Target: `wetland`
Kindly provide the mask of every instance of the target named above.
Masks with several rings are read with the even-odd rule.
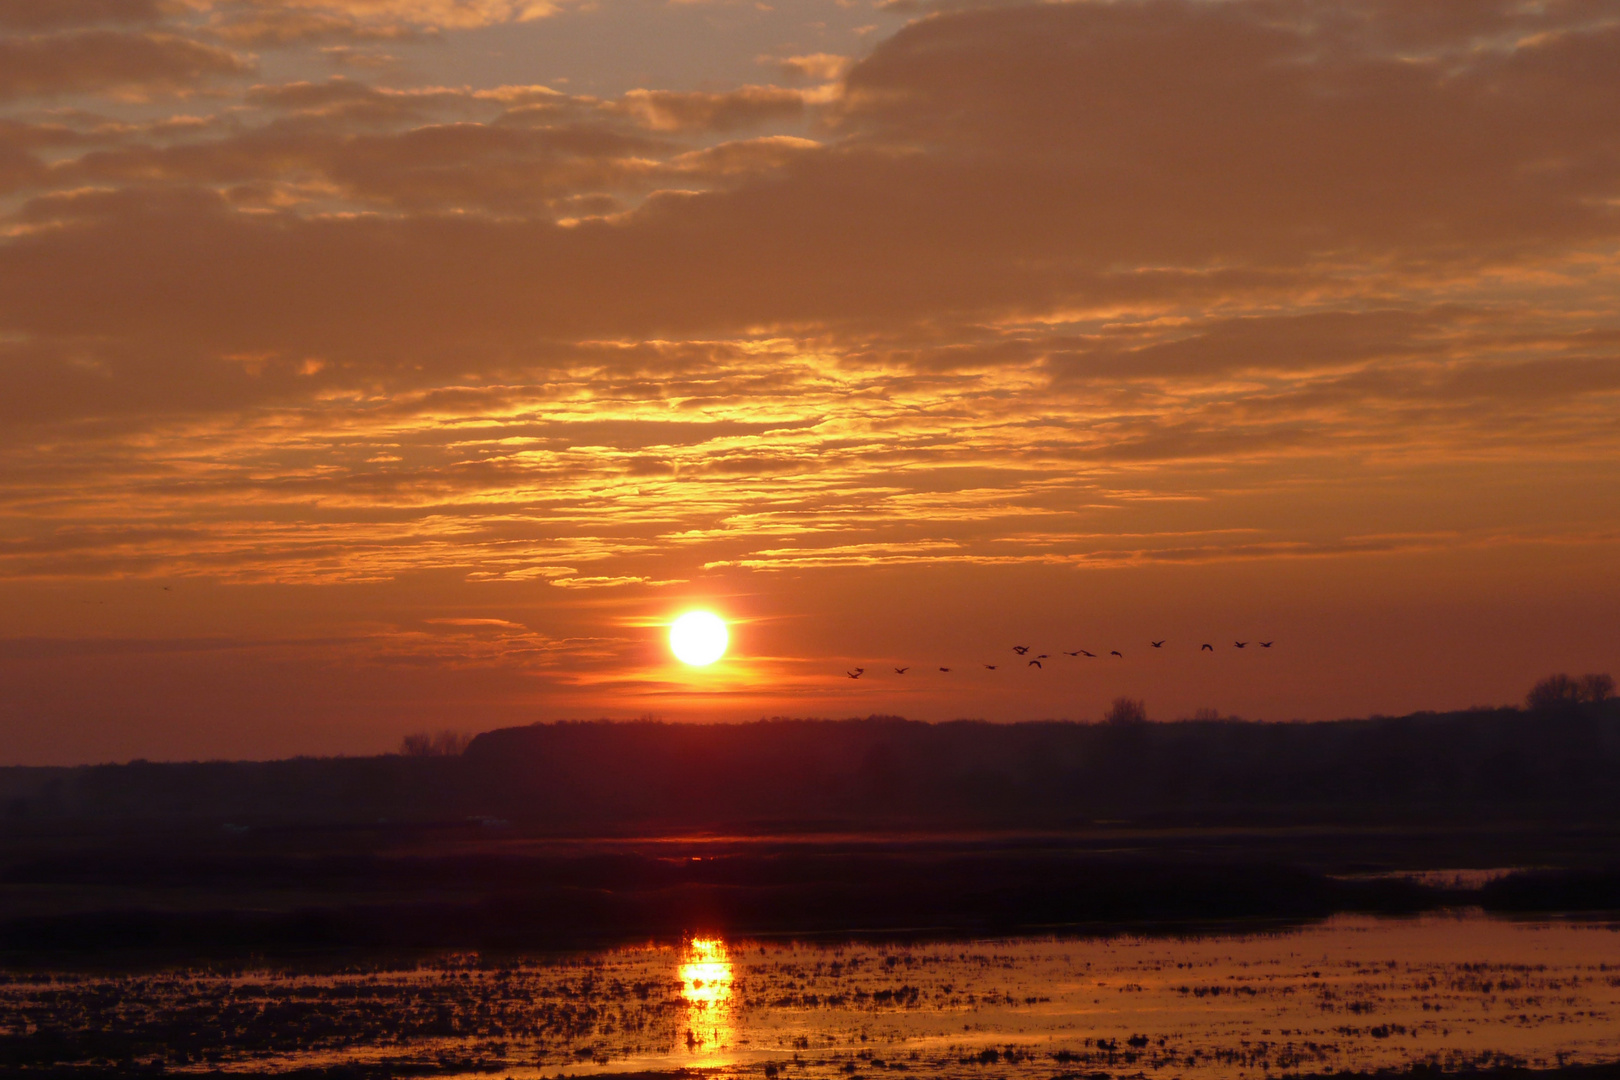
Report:
[[[1542,1069],[1604,1063],[1620,1043],[1620,928],[1606,920],[1509,920],[1473,911],[1398,917],[1339,915],[1308,926],[1180,935],[1026,936],[897,941],[692,938],[552,954],[445,952],[408,959],[167,967],[146,971],[12,970],[0,984],[0,1064],[8,1071],[51,1069],[296,1074],[344,1065],[398,1075],[551,1077],[688,1071],[830,1080],[898,1073],[953,1077],[1156,1076],[1198,1078],[1376,1071],[1423,1066],[1453,1071],[1508,1067]]]

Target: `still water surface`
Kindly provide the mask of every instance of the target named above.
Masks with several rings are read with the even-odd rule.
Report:
[[[404,969],[363,969],[317,975],[293,971],[179,972],[137,977],[12,979],[0,986],[0,1030],[9,1040],[55,1030],[122,1029],[128,1036],[124,1060],[164,1060],[169,1067],[278,1070],[345,1060],[431,1064],[446,1075],[581,1076],[690,1068],[815,1080],[904,1072],[957,1077],[1088,1075],[1218,1077],[1371,1069],[1423,1061],[1454,1066],[1512,1061],[1538,1066],[1620,1059],[1620,931],[1607,922],[1510,922],[1465,913],[1396,920],[1341,916],[1303,929],[1196,937],[1025,938],[927,943],[818,944],[704,939],[550,958],[452,956]],[[178,1032],[215,1032],[188,1043]]]

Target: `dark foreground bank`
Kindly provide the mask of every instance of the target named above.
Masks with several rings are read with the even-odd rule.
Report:
[[[398,849],[321,851],[329,836],[295,836],[262,848],[84,840],[64,849],[14,851],[0,866],[0,952],[15,962],[77,956],[88,962],[366,950],[457,949],[495,950],[574,949],[714,932],[731,936],[976,935],[1028,932],[1184,931],[1233,921],[1300,923],[1343,912],[1406,914],[1451,907],[1476,907],[1502,915],[1620,911],[1620,872],[1593,861],[1614,856],[1616,836],[1600,829],[1575,834],[1447,832],[1172,831],[891,838],[706,839],[537,843],[430,836]],[[1564,867],[1433,878],[1403,872],[1415,866],[1479,865],[1480,844],[1507,858],[1562,856]]]
[[[917,724],[901,720],[772,721],[741,725],[544,724],[483,734],[458,756],[125,765],[63,770],[0,770],[0,953],[10,956],[211,956],[342,949],[568,949],[712,931],[741,935],[960,934],[1181,927],[1233,920],[1309,921],[1340,912],[1404,913],[1471,905],[1502,914],[1620,910],[1620,707],[1611,701],[1531,711],[1502,709],[1330,723]],[[1501,871],[1454,880],[1411,876],[1437,867]]]

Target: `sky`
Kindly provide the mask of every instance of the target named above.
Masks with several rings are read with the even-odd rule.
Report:
[[[865,0],[0,0],[0,764],[381,753],[409,732],[598,717],[730,721],[785,716],[1095,720],[1122,694],[1165,721],[1208,710],[1252,719],[1309,720],[1515,702],[1540,675],[1620,670],[1620,7],[1609,0],[1071,0],[1059,3]],[[693,606],[731,621],[732,650],[712,668],[684,668],[668,653],[665,626]]]

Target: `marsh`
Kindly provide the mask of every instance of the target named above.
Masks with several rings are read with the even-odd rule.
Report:
[[[0,986],[0,1063],[11,1069],[57,1066],[283,1073],[343,1064],[436,1075],[489,1074],[524,1077],[717,1070],[719,1074],[834,1080],[899,1072],[935,1076],[1048,1078],[1063,1073],[1209,1078],[1286,1073],[1368,1072],[1427,1064],[1449,1070],[1507,1065],[1541,1068],[1602,1062],[1620,1042],[1620,927],[1605,921],[1510,921],[1472,912],[1401,918],[1337,916],[1308,927],[1181,936],[1021,937],[896,941],[691,938],[618,948],[547,954],[442,953],[405,960],[230,965],[117,974],[43,970],[11,975]]]

